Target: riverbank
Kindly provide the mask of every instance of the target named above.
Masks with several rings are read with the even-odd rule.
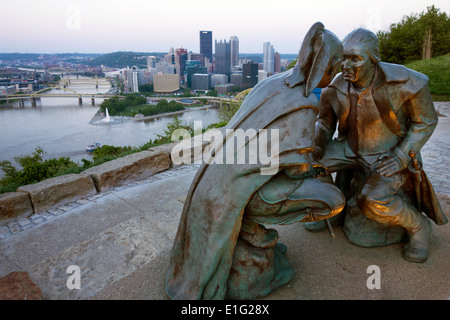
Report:
[[[13,102],[6,102],[8,103],[0,104],[0,110],[9,110],[14,108]]]
[[[134,119],[130,117],[120,116],[116,116],[112,117],[115,119],[119,119],[121,121],[113,122],[103,122],[101,121],[105,119],[105,115],[101,114],[103,113],[99,107],[99,109],[96,113],[92,118],[90,122],[91,125],[97,125],[95,126],[101,125],[106,126],[114,124],[120,124],[124,122],[125,121],[129,121]]]
[[[209,105],[202,107],[187,107],[183,110],[178,111],[161,113],[156,115],[148,116],[133,117],[117,116],[113,116],[113,118],[118,119],[122,121],[132,121],[136,122],[147,121],[153,120],[165,117],[171,117],[194,111],[215,109],[219,107],[215,105]],[[100,108],[90,121],[90,124],[95,125],[111,125],[112,123],[101,123],[99,122],[106,117],[102,113]]]
[[[218,108],[218,106],[212,105],[207,105],[209,106],[199,107],[186,107],[186,109],[178,111],[165,113],[149,116],[145,116],[132,119],[134,121],[147,121],[157,119],[163,117],[167,117],[179,115],[188,112],[202,110],[207,110],[215,108]]]

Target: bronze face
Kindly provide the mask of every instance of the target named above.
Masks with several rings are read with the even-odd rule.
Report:
[[[351,42],[344,42],[343,62],[341,66],[344,78],[345,81],[353,83],[357,87],[365,87],[369,84],[372,79],[374,71],[374,65],[369,56],[363,44]]]
[[[328,86],[334,78],[339,71],[341,63],[341,58],[337,58],[333,60],[330,59],[330,62],[325,73],[322,78],[320,83],[318,85],[319,88],[324,88]]]

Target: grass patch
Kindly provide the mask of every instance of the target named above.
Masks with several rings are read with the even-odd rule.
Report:
[[[181,111],[185,109],[183,105],[174,101],[167,102],[164,98],[163,100],[159,101],[157,105],[140,105],[128,107],[122,112],[117,115],[124,116],[133,117],[137,114],[141,114],[145,116],[151,116],[170,112]]]
[[[106,100],[101,103],[100,108],[101,111],[105,112],[106,108],[107,108],[110,116],[118,116],[135,117],[136,114],[142,114],[145,116],[151,116],[160,114],[170,112],[180,111],[185,109],[183,105],[174,101],[169,102],[164,99],[160,100],[157,105],[150,105],[146,104],[146,99],[135,94],[129,94],[123,99],[119,99],[119,97],[114,97]]]
[[[439,95],[431,94],[432,98],[432,100],[436,102],[437,101],[450,101],[450,95]]]
[[[434,101],[450,101],[450,53],[445,55],[437,57],[427,60],[420,60],[404,65],[408,68],[415,70],[424,74],[429,77],[429,87]]]

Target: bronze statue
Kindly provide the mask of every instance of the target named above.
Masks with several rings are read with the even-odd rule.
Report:
[[[311,154],[314,149],[314,128],[318,110],[318,99],[312,92],[315,87],[327,87],[339,69],[342,53],[342,42],[319,22],[310,28],[300,48],[297,65],[289,71],[271,76],[254,87],[228,125],[225,137],[214,142],[210,152],[211,158],[199,168],[188,193],[172,250],[169,268],[166,275],[166,293],[173,299],[251,299],[267,295],[274,289],[288,283],[296,273],[284,256],[287,247],[278,243],[278,233],[273,229],[265,229],[264,223],[279,224],[313,221],[329,218],[339,213],[344,208],[345,200],[340,190],[332,184],[314,178],[315,171],[311,163]],[[270,172],[262,158],[255,160],[252,145],[272,150],[270,157],[277,160],[276,169]],[[235,150],[234,142],[237,132],[249,134],[248,139]],[[243,149],[244,159],[240,159],[239,154]],[[267,133],[271,134],[268,140]]]
[[[404,249],[404,259],[416,262],[425,262],[429,254],[429,240],[431,229],[430,217],[437,225],[445,224],[448,220],[442,210],[432,187],[425,173],[421,168],[420,150],[434,131],[438,120],[427,84],[428,78],[424,75],[400,65],[384,63],[380,61],[378,42],[376,35],[366,29],[357,29],[350,33],[343,41],[344,50],[343,55],[342,71],[321,94],[319,115],[316,127],[316,145],[315,158],[326,168],[328,173],[337,172],[336,183],[347,196],[347,206],[345,212],[344,231],[351,242],[367,247],[402,242],[406,231],[408,242]],[[321,229],[320,223],[314,222],[306,226],[308,230]],[[338,123],[338,137],[332,141]]]

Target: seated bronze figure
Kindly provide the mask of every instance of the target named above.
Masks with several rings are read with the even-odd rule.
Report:
[[[344,231],[350,242],[366,247],[381,246],[402,242],[406,237],[407,243],[404,249],[404,259],[415,262],[425,262],[429,253],[429,239],[431,231],[430,219],[440,226],[448,221],[442,210],[430,182],[422,169],[420,151],[435,129],[438,120],[427,83],[427,76],[400,65],[381,62],[377,36],[369,30],[357,29],[350,33],[343,41],[344,50],[343,54],[342,73],[336,76],[330,85],[322,91],[316,133],[315,157],[330,173],[337,172],[336,183],[345,194],[347,199],[347,205],[344,213],[333,219],[334,224],[344,222]],[[312,231],[324,228],[323,224],[314,222],[306,225],[307,229]],[[337,127],[338,138],[332,139]]]

